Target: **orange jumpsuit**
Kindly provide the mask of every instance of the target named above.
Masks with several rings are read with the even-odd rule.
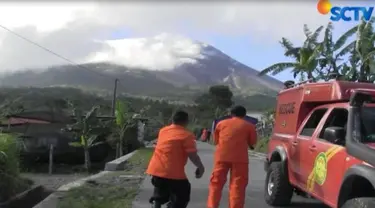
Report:
[[[169,202],[171,207],[186,208],[190,200],[191,187],[185,172],[185,166],[187,163],[189,153],[197,152],[196,143],[196,139],[194,135],[182,126],[172,124],[161,129],[159,132],[157,143],[152,157],[149,163],[146,173],[152,176],[151,182],[154,186],[153,194],[150,199],[150,203],[156,201],[163,204]]]
[[[161,129],[159,132],[157,143],[152,157],[147,168],[146,173],[150,175],[170,179],[187,179],[185,172],[185,166],[188,160],[188,153],[197,152],[196,143],[194,134],[185,129],[184,127],[172,124]]]
[[[229,202],[229,208],[244,208],[246,189],[248,182],[248,165],[249,161],[248,156],[248,147],[256,144],[256,130],[254,125],[238,117],[234,117],[229,119],[221,121],[217,126],[214,133],[214,141],[217,146],[215,151],[214,168],[211,176],[209,188],[209,194],[207,204],[207,208],[218,208],[219,206],[223,187],[226,182],[228,172],[230,171]]]

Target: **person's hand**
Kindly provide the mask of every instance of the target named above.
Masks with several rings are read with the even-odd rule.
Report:
[[[202,167],[197,168],[195,172],[195,175],[197,179],[201,178],[203,175],[205,171],[205,169],[202,165]]]

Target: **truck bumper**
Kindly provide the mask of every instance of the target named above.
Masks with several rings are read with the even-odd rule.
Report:
[[[266,160],[264,162],[264,168],[265,172],[268,172],[269,166],[269,161],[267,157]]]

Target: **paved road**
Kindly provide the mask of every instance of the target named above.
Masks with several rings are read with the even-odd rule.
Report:
[[[187,166],[187,173],[192,186],[191,200],[189,206],[192,208],[206,208],[206,201],[208,193],[208,187],[210,175],[213,167],[213,155],[214,147],[206,143],[199,142],[198,145],[200,155],[207,171],[201,179],[195,179],[194,174],[195,169],[194,165],[189,162]],[[271,206],[266,205],[263,199],[263,189],[265,177],[265,173],[263,167],[263,161],[258,157],[251,157],[250,164],[250,181],[247,190],[246,207],[267,208]],[[133,208],[147,208],[151,207],[148,200],[152,193],[152,188],[149,177],[148,179],[147,177],[141,186],[141,190],[137,198],[133,203]],[[293,197],[293,205],[288,207],[320,208],[323,208],[324,206],[312,199],[307,199],[296,196]],[[226,185],[223,191],[223,196],[220,208],[228,208],[228,186]]]

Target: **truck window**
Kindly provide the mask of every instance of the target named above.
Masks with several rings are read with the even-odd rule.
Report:
[[[366,143],[374,143],[375,141],[375,107],[372,107],[368,106],[370,107],[363,107],[361,112],[362,128],[361,126],[362,136],[363,136],[361,142]]]
[[[301,136],[305,136],[310,137],[312,136],[320,121],[326,112],[328,110],[325,108],[323,109],[318,109],[314,111],[311,115],[309,119],[303,128],[300,134]]]
[[[332,110],[325,123],[319,135],[319,139],[325,140],[324,139],[324,132],[326,128],[331,127],[343,127],[345,130],[348,118],[348,110],[344,108],[336,108]]]

